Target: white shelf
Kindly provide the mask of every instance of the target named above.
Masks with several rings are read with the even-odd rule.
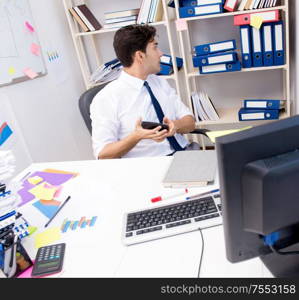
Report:
[[[186,18],[180,18],[188,21],[201,20],[205,19],[209,19],[223,17],[228,17],[242,14],[246,14],[250,13],[267,11],[278,10],[286,10],[286,6],[277,6],[275,7],[259,9],[248,10],[229,12],[221,13],[209,15],[199,16],[192,17]]]

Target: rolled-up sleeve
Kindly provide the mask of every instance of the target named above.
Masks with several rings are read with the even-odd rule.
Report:
[[[95,96],[92,102],[90,109],[90,115],[92,122],[92,142],[93,152],[96,159],[98,159],[98,155],[104,147],[106,145],[110,143],[118,141],[118,132],[119,122],[117,116],[117,109],[115,103],[113,103],[113,99],[109,98],[106,92],[103,90]]]

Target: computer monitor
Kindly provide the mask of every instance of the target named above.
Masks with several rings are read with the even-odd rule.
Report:
[[[299,116],[292,117],[257,126],[250,129],[216,138],[216,148],[219,171],[220,191],[221,195],[226,252],[227,259],[232,262],[238,262],[259,256],[275,277],[294,277],[299,275],[299,256],[297,252],[299,248]]]

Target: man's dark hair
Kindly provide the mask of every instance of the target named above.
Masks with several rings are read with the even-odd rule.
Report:
[[[133,62],[133,56],[136,51],[141,51],[145,53],[147,46],[149,42],[153,41],[156,34],[156,30],[153,26],[145,25],[131,25],[120,28],[115,34],[113,44],[114,49],[117,57],[120,61],[124,67],[130,67]]]

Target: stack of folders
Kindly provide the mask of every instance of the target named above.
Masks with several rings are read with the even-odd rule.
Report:
[[[107,29],[112,28],[119,28],[125,26],[136,24],[137,17],[139,13],[139,9],[131,9],[127,10],[111,12],[108,12],[104,13],[105,23],[103,27]]]
[[[203,92],[200,91],[199,93],[194,92],[191,94],[191,98],[193,107],[194,114],[195,116],[196,122],[207,120],[211,120],[216,121],[214,120],[219,120],[219,116],[211,100],[207,94]]]
[[[114,80],[118,78],[121,72],[123,66],[122,65],[118,59],[114,59],[110,61],[105,63],[97,68],[92,74],[90,78],[90,82],[95,84],[96,83],[101,83],[108,82]]]
[[[159,73],[156,74],[158,75],[169,75],[173,73],[173,64],[171,55],[165,54],[163,54],[160,58],[160,66],[161,68]],[[183,59],[179,57],[176,57],[176,64],[179,71],[183,65]]]
[[[83,5],[74,6],[69,9],[69,10],[73,17],[77,22],[80,26],[81,29],[85,32],[98,30],[102,28],[102,26],[90,10],[85,4],[81,4]]]
[[[242,66],[245,68],[269,66],[280,65],[284,65],[285,61],[285,47],[283,25],[283,21],[279,21],[279,11],[278,10],[256,13],[234,16],[234,24],[240,26],[241,53],[242,53]],[[260,29],[250,26],[250,20],[254,14],[263,17],[263,23]]]
[[[268,8],[273,7],[280,3],[280,1],[274,0],[241,0],[239,3],[237,10],[241,11],[243,10],[247,10],[264,8]],[[238,0],[228,0],[225,2],[230,2],[229,7],[235,6],[235,9],[238,3]]]
[[[244,103],[243,108],[240,109],[238,114],[239,116],[239,120],[241,121],[264,120],[268,120],[279,119],[279,112],[283,110],[284,108],[284,101],[282,100],[263,99],[259,100],[244,100]]]
[[[157,22],[162,21],[163,17],[163,5],[162,0],[143,0],[141,4],[141,6],[139,14],[137,20],[137,24],[144,24]]]
[[[199,67],[199,74],[207,74],[225,72],[241,71],[241,65],[238,59],[238,54],[234,51],[236,48],[236,40],[228,40],[226,41],[214,42],[214,43],[198,45],[193,48],[195,55],[193,58],[193,63],[194,67]]]
[[[205,15],[215,14],[222,13],[223,11],[224,0],[179,0],[179,12],[180,18],[186,18]],[[175,1],[173,0],[169,0],[171,1],[168,1],[167,5],[171,7],[175,7]]]

